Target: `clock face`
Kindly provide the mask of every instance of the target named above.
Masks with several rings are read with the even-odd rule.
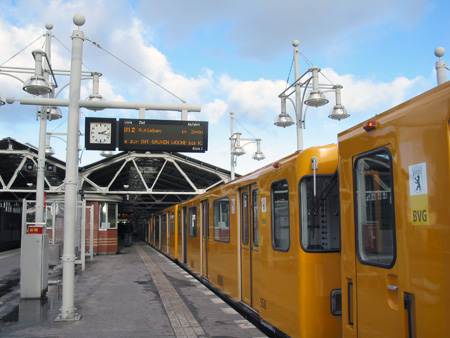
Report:
[[[93,144],[110,144],[112,139],[111,134],[112,132],[111,123],[101,122],[94,122],[90,124],[90,143]]]

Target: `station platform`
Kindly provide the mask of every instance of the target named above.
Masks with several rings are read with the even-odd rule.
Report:
[[[0,337],[54,338],[97,337],[119,338],[128,337],[186,337],[245,338],[267,337],[263,333],[199,281],[175,263],[143,242],[135,241],[131,247],[121,247],[117,254],[95,256],[93,261],[86,260],[86,270],[77,269],[75,280],[75,305],[82,320],[67,322],[55,321],[60,312],[62,301],[61,268],[51,270],[49,276],[49,288],[47,297],[41,300],[21,300],[18,282],[20,258],[20,249],[0,254],[0,287],[3,291],[0,295]]]

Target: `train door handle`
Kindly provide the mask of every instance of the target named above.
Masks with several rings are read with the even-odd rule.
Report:
[[[395,285],[388,285],[388,290],[393,291],[398,291],[398,289],[399,287]]]
[[[348,320],[348,324],[353,326],[354,325],[353,320],[353,281],[350,279],[348,279],[347,282],[347,304],[348,314],[347,312]]]

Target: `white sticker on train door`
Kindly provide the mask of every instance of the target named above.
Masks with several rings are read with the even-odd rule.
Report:
[[[429,225],[428,197],[427,176],[426,163],[421,163],[415,165],[409,166],[409,184],[410,192],[411,214],[411,223],[414,225]]]
[[[264,197],[265,198],[261,198],[261,226],[264,227],[267,225],[267,218],[266,207],[267,209],[266,202],[266,198]]]

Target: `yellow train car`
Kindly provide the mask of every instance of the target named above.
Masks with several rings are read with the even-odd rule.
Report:
[[[396,107],[338,135],[341,204],[342,250],[342,305],[343,337],[448,337],[450,332],[450,246],[446,244],[450,237],[450,144],[449,131],[450,109],[450,83],[447,82]]]
[[[178,205],[177,220],[174,225],[178,240],[176,253],[178,260],[194,273],[204,278],[257,316],[263,325],[274,332],[283,333],[292,337],[341,337],[340,298],[340,244],[339,199],[337,174],[338,156],[336,144],[309,149],[294,154],[250,174],[239,178]],[[163,224],[158,214],[155,218],[155,234]],[[170,208],[160,214],[168,214],[172,212]]]

